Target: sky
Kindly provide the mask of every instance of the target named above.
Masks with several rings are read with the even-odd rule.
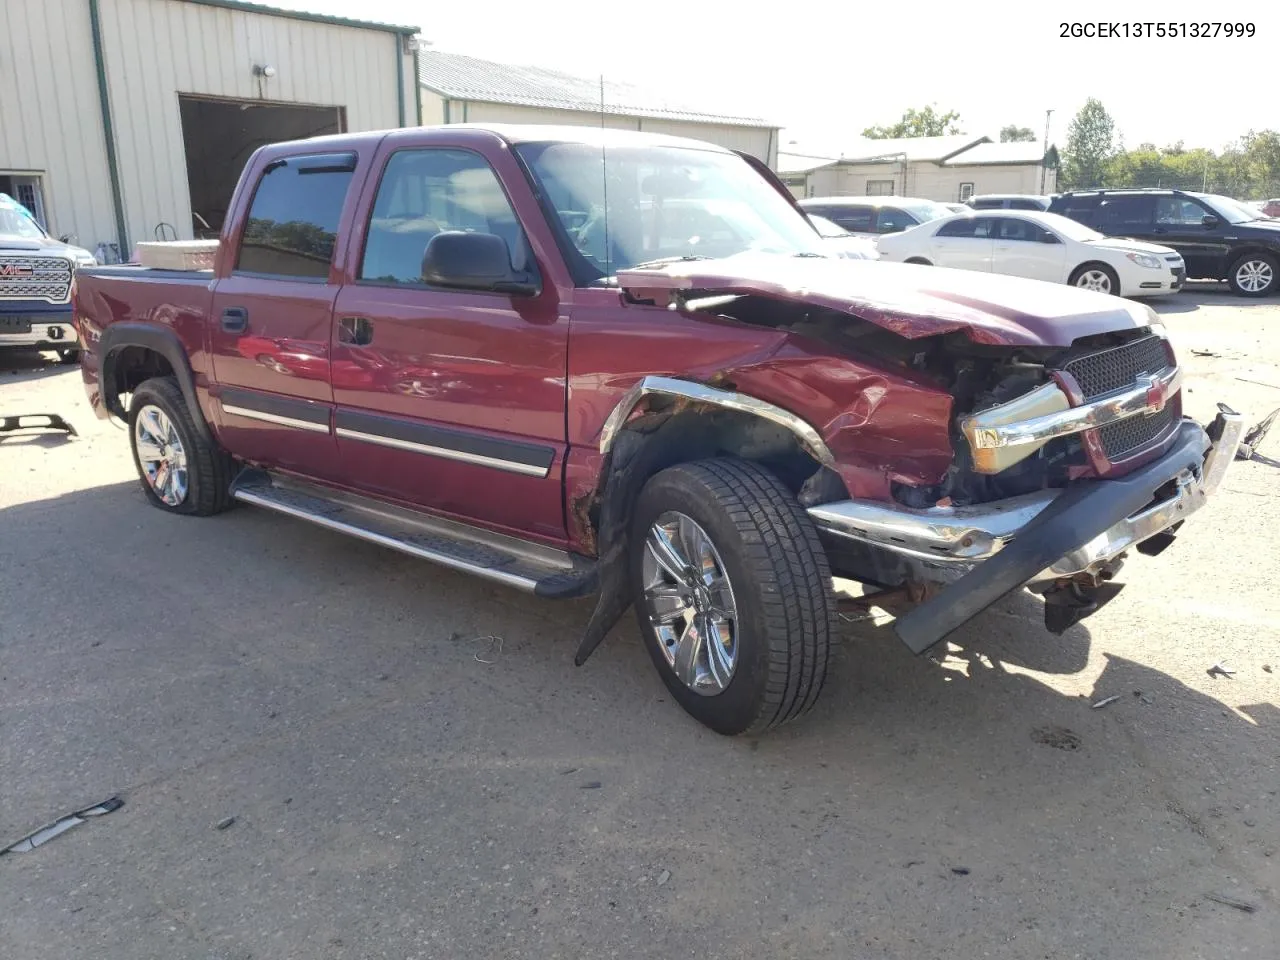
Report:
[[[1062,21],[1120,23],[1160,18],[1167,23],[1189,23],[1227,14],[1204,0],[1056,4],[923,0],[868,4],[855,0],[757,4],[703,0],[616,3],[573,0],[485,0],[479,3],[434,3],[410,0],[269,0],[273,6],[421,27],[434,49],[641,84],[711,112],[761,117],[787,128],[787,136],[803,143],[856,140],[864,127],[895,122],[907,108],[928,105],[959,112],[962,132],[992,136],[1008,123],[1032,128],[1041,138],[1051,108],[1050,142],[1064,144],[1069,120],[1089,96],[1098,97],[1112,115],[1126,147],[1148,142],[1219,148],[1251,129],[1280,128],[1276,64],[1280,56],[1280,5],[1272,0],[1244,0],[1228,5],[1232,23],[1254,23],[1253,38],[1061,38]]]

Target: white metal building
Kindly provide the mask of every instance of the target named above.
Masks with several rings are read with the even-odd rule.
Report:
[[[986,136],[956,135],[885,140],[861,140],[843,148],[791,145],[779,156],[778,171],[797,197],[832,196],[896,195],[958,203],[975,194],[1008,193],[1039,194],[1056,190],[1056,169],[1044,169],[1044,148],[1039,142],[994,143]]]
[[[706,107],[674,102],[668,97],[630,84],[604,79],[603,100],[600,78],[590,79],[542,68],[504,64],[425,48],[419,54],[423,123],[432,124],[471,122],[534,123],[600,126],[602,121],[607,127],[654,132],[703,140],[753,155],[776,169],[779,125],[761,119],[709,112]]]
[[[219,226],[232,189],[250,152],[264,143],[324,133],[391,128],[419,123],[414,28],[375,24],[273,9],[237,0],[0,0],[0,127],[0,188],[33,209],[54,235],[72,235],[88,250],[109,243],[126,256],[139,240],[186,238]]]

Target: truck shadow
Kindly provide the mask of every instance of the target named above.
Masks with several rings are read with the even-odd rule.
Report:
[[[55,355],[23,350],[0,350],[0,387],[12,383],[19,383],[40,380],[60,374],[73,374],[78,375],[79,369],[77,365],[60,363]]]

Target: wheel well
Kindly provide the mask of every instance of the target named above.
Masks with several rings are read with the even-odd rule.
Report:
[[[127,417],[127,410],[121,398],[132,393],[142,383],[154,377],[174,376],[173,366],[164,355],[148,347],[129,345],[112,352],[108,358],[109,374],[104,380],[103,388],[105,401],[110,411],[123,419]]]
[[[930,261],[922,257],[909,257],[904,262],[909,264],[924,265],[932,265]]]
[[[1276,252],[1265,247],[1258,246],[1254,247],[1245,247],[1235,252],[1226,264],[1228,275],[1232,268],[1242,260],[1249,257],[1262,256],[1275,263],[1280,263],[1280,256]]]
[[[1095,260],[1082,263],[1072,270],[1069,276],[1072,282],[1078,277],[1080,273],[1089,268],[1101,268],[1114,277],[1118,276],[1114,268],[1104,262]]]

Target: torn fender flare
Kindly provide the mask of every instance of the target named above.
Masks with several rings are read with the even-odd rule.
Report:
[[[1087,481],[1068,488],[1019,532],[1013,542],[926,601],[897,619],[894,628],[898,636],[915,654],[921,654],[1001,598],[1027,583],[1062,557],[1084,545],[1150,503],[1160,487],[1188,469],[1199,475],[1205,468],[1205,454],[1211,443],[1206,431],[1193,421],[1184,420],[1167,455],[1119,479]]]
[[[621,430],[644,398],[654,395],[689,400],[756,416],[784,427],[795,435],[803,448],[823,466],[835,467],[835,459],[819,432],[811,424],[787,410],[749,395],[708,386],[697,382],[662,376],[646,376],[634,385],[614,408],[602,427],[599,443],[600,453],[607,455]]]

